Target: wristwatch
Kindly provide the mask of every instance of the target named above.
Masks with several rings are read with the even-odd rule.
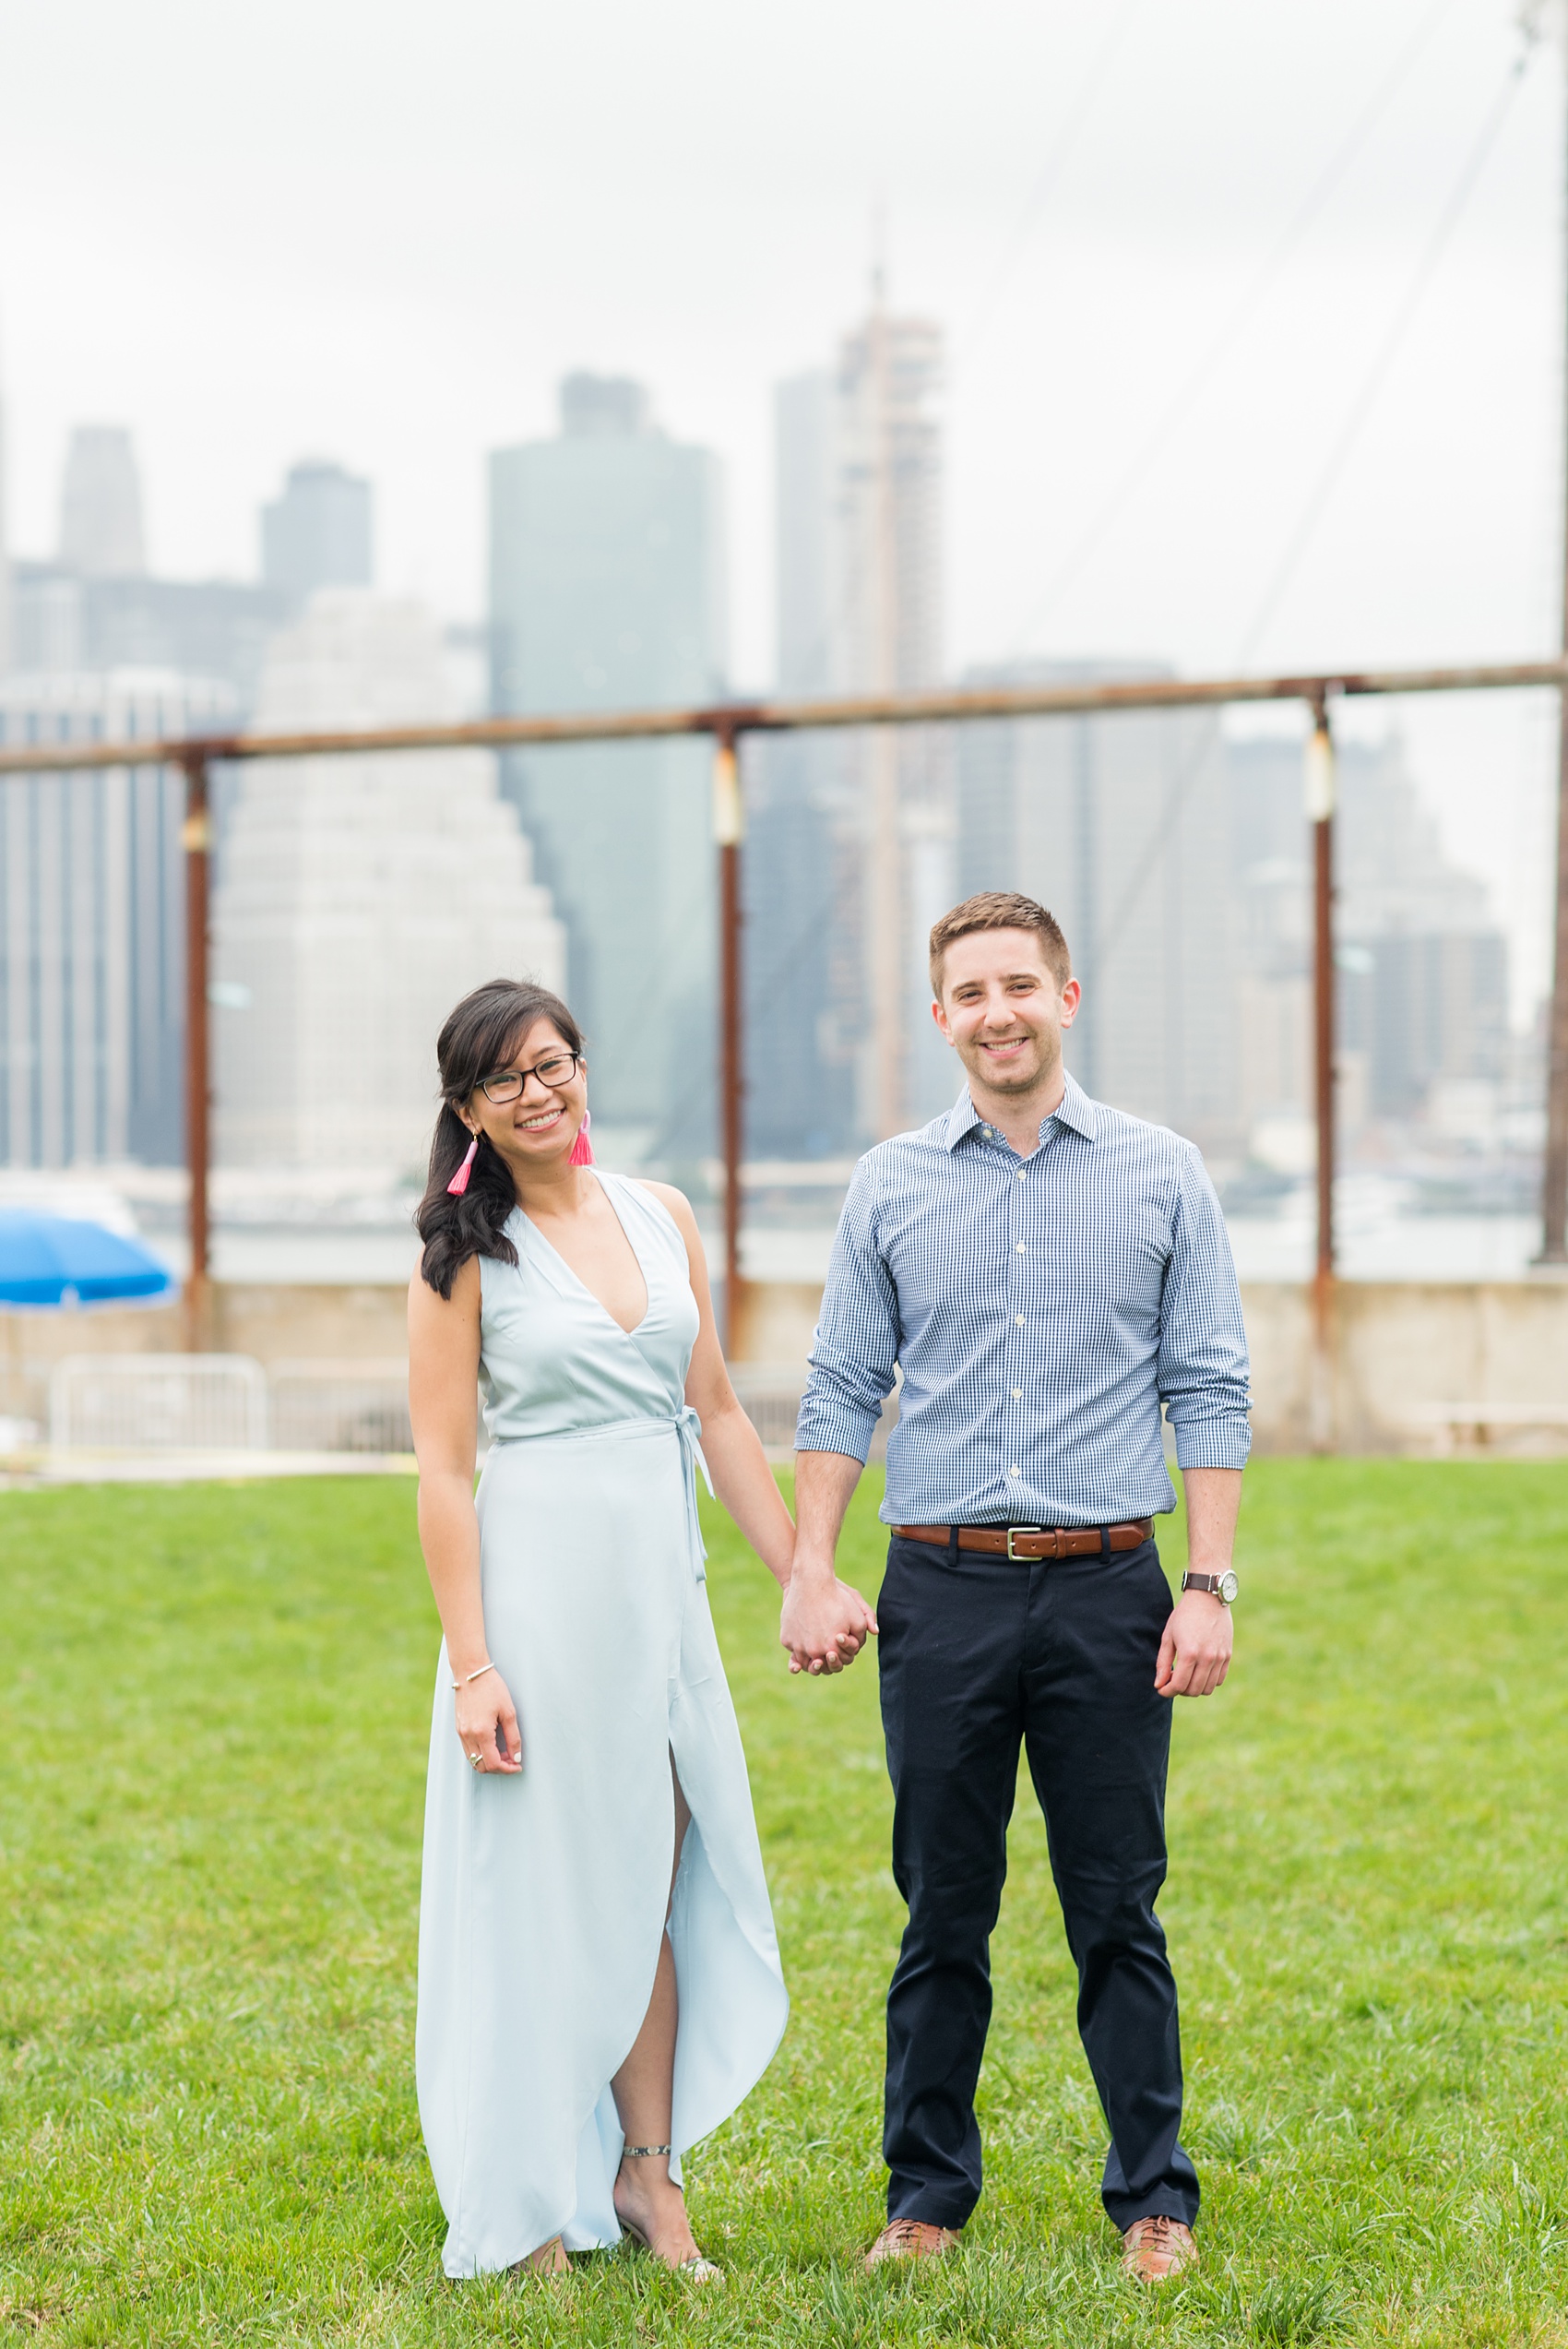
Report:
[[[1182,1588],[1183,1592],[1191,1589],[1217,1596],[1228,1609],[1238,1595],[1239,1585],[1237,1577],[1233,1570],[1229,1569],[1221,1574],[1214,1575],[1188,1571],[1183,1574]]]

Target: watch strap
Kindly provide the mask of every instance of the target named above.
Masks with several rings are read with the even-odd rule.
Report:
[[[1229,1604],[1225,1595],[1225,1584],[1231,1578],[1226,1574],[1208,1574],[1188,1570],[1182,1574],[1182,1592],[1193,1589],[1221,1598],[1223,1604]]]

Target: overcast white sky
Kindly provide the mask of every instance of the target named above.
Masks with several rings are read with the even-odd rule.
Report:
[[[375,480],[383,585],[419,590],[455,617],[481,611],[485,450],[551,426],[558,376],[583,364],[644,376],[670,430],[719,449],[729,474],[737,681],[764,682],[770,667],[769,387],[778,375],[824,359],[863,300],[874,206],[886,206],[895,301],[939,317],[951,331],[949,643],[953,665],[1022,650],[1158,653],[1189,670],[1524,656],[1554,642],[1561,529],[1562,54],[1544,45],[1507,95],[1519,40],[1512,0],[447,0],[440,11],[398,0],[0,0],[0,351],[15,549],[51,551],[65,436],[75,422],[125,422],[142,456],[153,565],[169,574],[253,573],[258,506],[301,453],[332,454]],[[1551,711],[1541,704],[1408,709],[1411,755],[1457,849],[1485,872],[1521,948],[1526,988],[1543,975]]]

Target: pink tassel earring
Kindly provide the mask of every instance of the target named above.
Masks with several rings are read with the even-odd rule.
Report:
[[[480,1143],[480,1136],[475,1133],[464,1160],[446,1187],[449,1196],[463,1197],[469,1186],[470,1174]]]
[[[589,1139],[590,1113],[585,1110],[583,1121],[570,1151],[567,1163],[573,1165],[587,1165],[594,1163],[594,1154]]]

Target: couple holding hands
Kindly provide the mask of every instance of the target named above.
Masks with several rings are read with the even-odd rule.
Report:
[[[1079,994],[1061,929],[1033,900],[1001,892],[967,900],[932,931],[933,1014],[967,1074],[953,1109],[861,1160],[843,1210],[799,1421],[794,1525],[720,1355],[695,1218],[680,1192],[592,1165],[582,1038],[564,1004],[538,985],[496,981],[457,1005],[437,1043],[442,1097],[409,1313],[421,1537],[445,1634],[430,1747],[420,1936],[417,2069],[421,2119],[447,2227],[446,2272],[565,2271],[568,2254],[633,2238],[698,2283],[718,2279],[691,2236],[679,2159],[742,2102],[778,2047],[789,2010],[739,1734],[707,1604],[695,1482],[700,1473],[781,1587],[790,1670],[834,1675],[875,1634],[894,1811],[893,1866],[909,1916],[888,1995],[885,2130],[889,2220],[867,2260],[938,2256],[956,2246],[982,2185],[974,2097],[991,2009],[990,1959],[1021,1745],[1042,1807],[1079,1990],[1078,2025],[1111,2134],[1101,2192],[1131,2272],[1154,2283],[1193,2262],[1199,2184],[1178,2139],[1182,2087],[1175,1987],[1154,1904],[1165,1875],[1164,1791],[1172,1698],[1218,1688],[1230,1660],[1231,1546],[1249,1437],[1246,1353],[1234,1271],[1216,1198],[1193,1145],[1086,1098],[1062,1063]],[[888,1563],[875,1609],[835,1574],[835,1544],[885,1399],[901,1370],[900,1416],[887,1449]],[[1192,1566],[1172,1608],[1151,1520],[1175,1505],[1162,1443],[1162,1405],[1185,1482]],[[478,1393],[491,1444],[474,1492]]]

